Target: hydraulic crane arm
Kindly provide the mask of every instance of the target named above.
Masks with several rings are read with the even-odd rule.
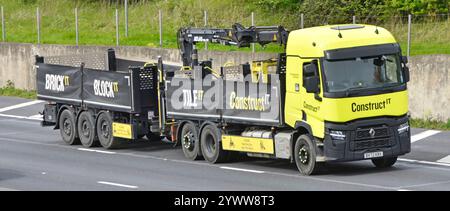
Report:
[[[178,47],[180,50],[184,66],[194,66],[198,65],[198,56],[196,47],[195,47],[198,42],[205,42],[216,43],[224,45],[231,45],[239,47],[248,47],[253,43],[257,43],[263,46],[270,43],[277,43],[286,47],[289,32],[281,26],[266,26],[256,27],[254,26],[246,28],[236,22],[231,29],[196,28],[181,28],[178,32]]]

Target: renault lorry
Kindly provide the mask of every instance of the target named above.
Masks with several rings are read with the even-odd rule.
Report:
[[[186,158],[193,160],[203,159],[212,163],[226,162],[244,155],[272,159],[285,159],[296,164],[301,174],[308,175],[318,173],[324,163],[366,160],[371,160],[376,167],[383,168],[392,166],[400,156],[410,152],[410,138],[407,83],[409,79],[407,61],[393,35],[384,28],[368,25],[330,25],[290,31],[281,26],[257,27],[246,28],[239,24],[234,24],[230,29],[212,28],[182,28],[177,32],[182,66],[165,65],[162,57],[150,64],[116,58],[113,50],[101,56],[51,57],[37,57],[36,64],[37,69],[38,99],[49,101],[44,108],[42,125],[59,129],[63,140],[68,144],[82,143],[86,147],[93,147],[99,144],[108,149],[119,147],[126,143],[146,136],[150,140],[165,140],[180,145]],[[274,58],[239,64],[230,63],[213,65],[213,60],[200,61],[196,44],[208,42],[247,48],[252,44],[266,45],[272,43],[282,45],[285,51]]]

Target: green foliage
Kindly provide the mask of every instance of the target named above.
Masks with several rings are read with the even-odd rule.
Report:
[[[31,91],[19,89],[16,89],[13,82],[9,80],[8,79],[6,86],[1,88],[0,89],[0,96],[11,96],[24,98],[31,99],[36,99],[37,95],[36,91]]]
[[[431,118],[421,119],[416,119],[412,118],[411,120],[410,118],[410,123],[411,127],[416,128],[436,129],[439,130],[450,130],[450,119],[445,122],[443,121],[436,120]]]
[[[434,15],[438,14],[449,13],[450,1],[448,0],[390,0],[388,5],[391,9],[391,13],[399,13],[402,15],[412,14],[415,15]]]
[[[296,10],[298,9],[300,5],[300,1],[298,0],[257,0],[256,5],[262,8],[267,11],[271,11],[283,9],[284,10],[292,10],[290,11]]]

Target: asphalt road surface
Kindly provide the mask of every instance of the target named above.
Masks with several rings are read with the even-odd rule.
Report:
[[[216,165],[210,164],[205,161],[190,161],[185,159],[180,148],[175,148],[170,144],[145,140],[132,144],[121,150],[106,150],[99,148],[86,149],[81,146],[67,146],[62,142],[58,131],[41,127],[39,123],[39,113],[43,108],[43,102],[9,97],[0,97],[0,190],[65,190],[142,190],[159,191],[163,190],[190,191],[200,191],[204,190],[219,191],[247,190],[252,191],[266,191],[289,190],[304,191],[327,190],[375,190],[385,191],[430,190],[450,190],[450,132],[437,131],[421,129],[412,129],[412,152],[400,159],[394,167],[382,170],[375,169],[370,161],[362,161],[327,165],[327,169],[323,174],[316,176],[300,176],[295,165],[283,160],[272,160],[248,158],[236,162]]]

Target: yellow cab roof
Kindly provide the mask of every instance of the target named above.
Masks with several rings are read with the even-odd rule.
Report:
[[[286,51],[287,55],[296,55],[302,57],[309,57],[318,58],[324,56],[324,51],[329,50],[362,46],[396,43],[396,40],[390,32],[383,28],[370,25],[354,24],[346,24],[342,25],[330,25],[301,29],[290,32]],[[341,32],[342,38],[338,37]],[[340,30],[336,29],[339,27]]]

